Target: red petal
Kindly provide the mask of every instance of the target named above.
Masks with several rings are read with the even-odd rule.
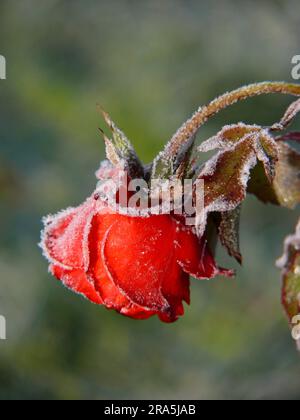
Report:
[[[162,285],[165,277],[169,275],[167,269],[174,252],[174,239],[175,229],[171,218],[167,216],[154,216],[147,218],[138,218],[119,216],[118,221],[111,227],[106,236],[106,240],[104,244],[103,253],[105,260],[105,264],[115,285],[133,302],[145,308],[156,311],[165,311],[169,310],[169,305],[162,293]]]
[[[95,289],[92,283],[88,278],[86,274],[81,270],[65,270],[59,266],[51,265],[50,269],[53,275],[62,281],[65,286],[73,291],[81,294],[94,303],[98,304],[102,304],[103,302],[100,296]]]
[[[88,272],[94,283],[96,289],[100,294],[107,308],[114,309],[127,316],[137,319],[145,319],[155,314],[155,313],[131,302],[131,300],[123,293],[119,289],[112,280],[104,264],[103,254],[104,240],[107,232],[120,216],[116,215],[96,215],[93,220],[89,238],[89,246],[91,251],[90,258],[90,266]]]
[[[77,208],[67,210],[55,216],[50,216],[44,220],[45,225],[45,229],[42,235],[42,240],[41,245],[48,260],[52,263],[66,269],[87,269],[89,261],[89,254],[87,237],[90,229],[91,221],[95,211],[96,201],[92,199],[88,199],[84,204]]]
[[[123,315],[139,320],[144,320],[149,318],[157,313],[156,311],[151,311],[141,307],[141,306],[133,304],[129,304],[128,306],[121,309],[120,313]]]
[[[162,285],[162,292],[164,296],[170,305],[170,310],[167,312],[159,315],[160,319],[165,322],[173,322],[177,320],[180,315],[181,317],[184,313],[183,301],[190,303],[190,287],[189,274],[183,272],[182,268],[178,265],[177,260],[175,255],[174,255]]]
[[[219,268],[209,250],[207,242],[204,237],[200,239],[189,229],[178,229],[176,240],[176,253],[178,262],[185,272],[199,279],[209,279],[217,276],[218,275],[224,275],[229,277],[233,275],[233,271]]]
[[[117,215],[101,215],[103,216],[96,215],[93,220],[89,238],[89,247],[91,251],[90,256],[90,264],[88,272],[93,279],[96,289],[99,291],[106,306],[117,310],[121,310],[125,306],[129,304],[130,302],[126,296],[122,294],[109,277],[104,264],[102,253],[104,240],[106,233],[116,220]]]

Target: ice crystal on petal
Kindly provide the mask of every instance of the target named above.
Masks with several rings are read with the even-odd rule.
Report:
[[[89,262],[88,237],[92,218],[99,206],[93,198],[89,198],[83,205],[77,208],[70,208],[53,216],[51,215],[44,219],[45,228],[42,234],[41,246],[47,259],[52,263],[67,269],[77,268],[78,269],[87,269]],[[82,245],[78,248],[78,244]]]

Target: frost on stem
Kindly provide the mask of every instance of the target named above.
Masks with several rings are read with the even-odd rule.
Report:
[[[166,172],[171,160],[172,161],[184,144],[194,137],[202,126],[209,119],[220,111],[240,101],[256,96],[264,94],[273,94],[277,93],[284,94],[288,94],[296,96],[300,96],[300,85],[281,82],[261,82],[263,83],[252,84],[224,94],[214,100],[206,106],[200,107],[190,119],[184,123],[174,135],[161,153],[154,162],[153,168],[155,176],[157,176],[156,167],[165,168],[165,170],[159,169],[162,173]]]
[[[276,94],[276,93],[293,95],[296,96],[300,96],[300,85],[294,84],[289,84],[282,82],[264,82],[260,83],[245,86],[231,92],[226,93],[212,101],[209,105],[202,107],[186,122],[182,125],[172,138],[167,147],[171,152],[171,153],[175,151],[192,136],[196,134],[202,125],[210,118],[222,110],[240,101],[256,96],[264,94]]]

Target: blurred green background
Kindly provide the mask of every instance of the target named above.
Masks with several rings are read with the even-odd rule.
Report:
[[[7,58],[7,80],[0,83],[0,313],[7,318],[7,341],[0,341],[0,399],[127,399],[132,398],[207,399],[300,398],[300,361],[280,304],[280,276],[273,262],[281,254],[283,237],[294,230],[297,214],[259,203],[251,196],[244,207],[241,234],[245,263],[242,270],[220,250],[220,262],[239,269],[235,280],[218,279],[210,282],[192,281],[192,303],[185,316],[173,325],[162,324],[156,319],[141,322],[131,320],[91,304],[66,290],[47,273],[47,264],[37,246],[42,216],[82,202],[95,186],[94,172],[105,155],[103,145],[96,128],[103,124],[96,112],[96,103],[100,102],[132,140],[143,161],[150,161],[185,119],[199,106],[225,91],[249,82],[266,80],[291,80],[291,57],[300,53],[300,1],[237,1],[147,0],[76,1],[0,0],[0,53]],[[291,99],[274,96],[254,99],[223,112],[199,132],[199,140],[207,138],[226,123],[241,121],[269,124],[277,120]]]

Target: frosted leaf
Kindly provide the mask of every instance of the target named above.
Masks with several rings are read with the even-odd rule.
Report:
[[[250,186],[250,192],[254,193],[263,201],[281,205],[285,207],[293,209],[300,203],[300,156],[299,152],[289,146],[286,142],[291,141],[300,142],[300,132],[291,132],[276,138],[278,153],[278,160],[274,169],[275,176],[271,186],[262,179],[260,167],[254,173],[253,181]],[[290,105],[280,122],[271,127],[271,131],[281,131],[287,127],[298,114],[300,111],[300,99]]]
[[[300,154],[290,146],[284,142],[284,135],[282,141],[277,141],[278,158],[274,169],[275,175],[271,184],[265,177],[265,170],[261,165],[257,165],[252,173],[251,180],[248,187],[248,191],[256,195],[261,201],[278,205],[292,209],[296,207],[300,202]]]
[[[151,177],[152,178],[157,178],[161,177],[166,179],[172,176],[174,172],[174,164],[172,156],[167,156],[163,153],[165,152],[160,152],[159,154],[153,162]]]
[[[127,171],[130,178],[144,178],[144,170],[143,166],[138,157],[132,145],[128,139],[125,135],[116,125],[112,120],[108,113],[100,108],[102,114],[105,121],[110,129],[112,133],[112,139],[110,139],[101,131],[104,137],[106,148],[107,156],[111,163],[116,166]]]
[[[264,129],[257,125],[247,125],[243,123],[225,126],[217,135],[206,141],[197,149],[201,152],[207,152],[215,149],[232,150],[239,141],[248,139],[248,141],[252,143],[258,159],[263,163],[265,169],[266,175],[271,182],[275,174],[275,164],[278,158],[278,153],[276,143],[269,133],[268,130]]]
[[[198,148],[198,152],[206,152],[211,151],[217,149],[225,149],[227,150],[235,146],[235,144],[247,135],[255,133],[260,131],[263,129],[257,125],[247,125],[243,123],[237,123],[239,124],[228,125],[224,126],[220,132],[216,135],[209,139],[203,142]]]
[[[193,136],[181,149],[176,158],[174,170],[174,177],[177,179],[183,179],[188,178],[191,176],[192,166],[192,155],[193,153],[196,136]]]
[[[207,176],[212,176],[214,173],[216,169],[219,159],[222,154],[222,152],[218,152],[217,154],[207,161],[204,164],[201,168],[200,173],[202,177]]]
[[[264,167],[266,176],[271,184],[274,179],[275,175],[275,167],[278,160],[278,148],[276,143],[274,139],[269,134],[267,130],[262,130],[257,133],[255,144],[255,149],[258,160],[261,161]]]
[[[240,239],[239,235],[240,223],[241,205],[235,209],[231,211],[225,212],[220,213],[220,221],[218,229],[220,240],[223,246],[225,246],[230,256],[233,256],[241,265],[242,261],[242,256],[240,250]]]
[[[179,179],[183,179],[190,170],[190,161],[194,146],[196,138],[196,136],[191,136],[186,142],[173,153],[169,150],[166,149],[159,154],[156,158],[153,163],[151,175],[151,179],[170,179],[174,176]]]
[[[281,119],[279,123],[274,124],[271,128],[274,131],[280,131],[288,127],[289,126],[300,111],[300,100],[296,100],[298,101],[293,102],[288,108],[282,119]]]
[[[278,159],[278,148],[276,143],[267,130],[257,125],[247,125],[243,123],[239,123],[226,126],[216,135],[202,144],[198,150],[204,152],[219,149],[220,151],[205,163],[199,173],[198,178],[203,179],[205,184],[205,202],[202,214],[198,215],[197,229],[200,235],[204,233],[208,213],[215,212],[232,212],[245,198],[251,171],[260,161],[264,169],[264,178],[268,183],[272,183],[275,175],[275,166]],[[234,254],[240,261],[240,255],[236,245],[233,250],[228,242],[226,246],[230,253]],[[225,242],[224,236],[222,241]]]
[[[282,271],[282,278],[283,282],[282,291],[282,302],[294,333],[299,326],[300,318],[300,221],[299,219],[295,234],[287,237],[284,244],[284,255],[277,261],[277,265]],[[300,351],[300,339],[299,334],[293,336],[297,342],[298,347]]]
[[[249,179],[251,170],[257,163],[256,149],[254,143],[256,138],[252,136],[252,141],[247,137],[241,140],[233,147],[219,153],[208,161],[197,178],[204,180],[204,208],[202,213],[197,216],[197,229],[199,237],[204,234],[208,214],[212,212],[225,212],[233,210],[245,199],[247,186]]]
[[[285,239],[284,246],[284,253],[282,257],[277,261],[277,267],[283,270],[284,270],[289,267],[288,266],[290,262],[291,253],[295,251],[299,251],[300,253],[300,219],[297,226],[295,234],[291,235],[290,235]]]

